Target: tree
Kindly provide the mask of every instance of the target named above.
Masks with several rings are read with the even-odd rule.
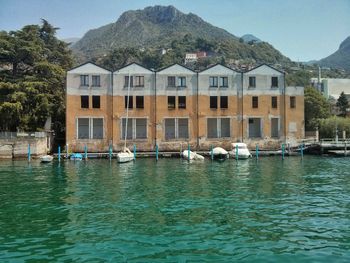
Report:
[[[42,25],[30,25],[24,26],[21,30],[8,32],[4,31],[0,32],[0,66],[3,70],[0,71],[0,130],[14,131],[19,130],[27,130],[34,131],[42,129],[48,116],[51,116],[53,123],[56,123],[55,127],[64,127],[65,119],[65,71],[72,67],[73,57],[66,43],[56,38],[56,28],[49,24],[46,20],[42,20]],[[56,134],[60,133],[64,130],[55,130]]]
[[[344,93],[345,92],[342,92],[339,97],[336,103],[336,105],[339,109],[340,113],[340,116],[345,117],[346,117],[347,110],[349,107],[349,103]]]
[[[304,98],[305,112],[305,129],[308,130],[314,130],[318,125],[319,119],[322,119],[327,118],[331,115],[330,112],[330,106],[326,98],[318,91],[314,88],[312,87],[309,87],[305,88]]]

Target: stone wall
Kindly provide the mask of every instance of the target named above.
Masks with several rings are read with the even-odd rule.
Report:
[[[47,154],[48,150],[47,145],[47,137],[43,138],[20,138],[4,139],[0,139],[0,159],[24,158],[27,158],[28,154],[28,145],[30,145],[31,156],[34,158],[43,155]]]

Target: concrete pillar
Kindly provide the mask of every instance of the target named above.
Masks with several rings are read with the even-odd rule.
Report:
[[[344,140],[346,140],[346,132],[347,131],[343,130],[342,135]]]
[[[317,126],[316,130],[315,137],[316,142],[319,142],[319,131]]]

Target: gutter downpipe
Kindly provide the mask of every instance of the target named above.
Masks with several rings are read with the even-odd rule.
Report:
[[[283,73],[284,79],[284,143],[286,143],[287,139],[287,127],[286,112],[286,83],[285,72]]]
[[[157,90],[156,73],[158,72],[154,71],[154,147],[158,146],[157,145]]]
[[[199,148],[199,74],[198,72],[196,73],[197,77],[197,85],[196,89],[197,88],[196,95],[197,99],[196,97],[197,102],[196,105],[197,121],[197,151]]]
[[[114,131],[113,133],[114,129],[114,123],[113,119],[114,111],[114,96],[113,98],[114,93],[113,78],[114,74],[115,73],[111,72],[111,81],[112,97],[112,115],[111,113],[112,127],[111,125],[112,129],[112,136],[111,140],[112,144],[112,150],[113,152],[113,147],[114,143],[113,139]]]
[[[244,95],[243,93],[244,89],[243,85],[244,79],[243,72],[241,72],[241,92],[242,90],[241,97],[241,105],[242,103],[241,108],[241,141],[243,144],[243,140],[244,136],[243,137],[244,129],[244,122],[243,118],[244,114],[243,115],[244,105]]]

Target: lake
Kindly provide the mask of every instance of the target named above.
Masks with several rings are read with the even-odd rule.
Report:
[[[0,161],[0,262],[147,262],[230,262],[234,261],[255,262],[350,262],[350,163],[348,158],[328,158],[305,156],[302,160],[298,157],[288,157],[283,161],[278,157],[267,157],[242,161],[228,160],[222,163],[207,161],[189,163],[180,159],[138,159],[133,163],[119,164],[114,160],[65,161],[42,164],[38,161]]]

